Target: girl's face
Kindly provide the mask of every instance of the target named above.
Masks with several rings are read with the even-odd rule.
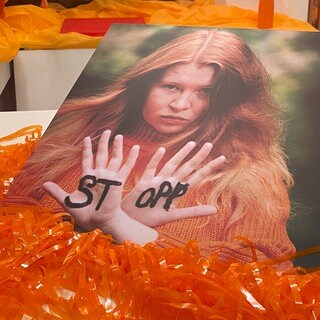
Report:
[[[182,131],[195,121],[209,108],[210,96],[212,89],[214,77],[214,67],[209,65],[203,66],[199,66],[191,63],[189,64],[177,64],[168,68],[159,80],[152,85],[145,102],[142,111],[143,116],[147,123],[156,130],[162,133],[177,133]]]

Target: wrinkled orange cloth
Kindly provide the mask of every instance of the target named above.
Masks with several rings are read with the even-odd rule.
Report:
[[[73,32],[60,35],[60,29],[65,18],[142,17],[149,24],[188,25],[248,28],[256,28],[258,15],[255,11],[243,9],[233,6],[215,5],[213,0],[196,0],[192,2],[180,1],[155,1],[133,0],[95,0],[88,4],[69,9],[42,8],[30,5],[26,5],[5,7],[3,16],[0,20],[0,62],[9,61],[14,58],[20,48],[37,49],[89,48],[95,48],[102,37],[92,37]],[[274,14],[274,29],[316,31],[311,25],[306,22],[300,21],[281,14]]]

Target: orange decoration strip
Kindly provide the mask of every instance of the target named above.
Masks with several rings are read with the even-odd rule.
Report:
[[[274,8],[275,4],[274,0],[261,0],[259,1],[258,12],[258,22],[257,24],[258,28],[264,29],[268,28],[272,28],[274,23]]]
[[[0,0],[0,18],[3,18],[4,16],[4,11],[5,3],[8,1],[6,0]]]
[[[48,0],[41,0],[41,7],[44,8],[49,8],[49,5]]]
[[[117,246],[110,237],[97,230],[87,233],[79,233],[74,231],[72,222],[63,221],[66,213],[54,214],[48,209],[29,205],[2,205],[0,210],[0,297],[1,319],[167,319],[184,320],[195,319],[270,320],[307,319],[315,320],[320,318],[320,271],[308,272],[302,268],[295,268],[282,274],[278,273],[273,267],[274,261],[255,261],[245,264],[241,264],[235,261],[229,264],[220,262],[214,254],[206,259],[201,258],[196,241],[191,241],[183,247],[170,247],[163,249],[152,243],[143,247],[129,242]],[[6,142],[24,134],[28,136],[24,143],[1,146],[1,163],[5,163],[0,176],[3,196],[9,186],[3,184],[10,176],[13,180],[19,168],[14,164],[17,154],[21,156],[20,167],[31,153],[39,136],[39,128],[35,126],[1,139]],[[320,250],[319,246],[300,253],[298,255],[312,254]],[[238,239],[247,244],[251,249],[255,258],[254,248],[248,240],[242,238]]]

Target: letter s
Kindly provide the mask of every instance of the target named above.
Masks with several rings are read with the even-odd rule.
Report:
[[[67,196],[64,200],[65,205],[70,208],[81,208],[90,205],[93,199],[93,196],[91,192],[87,187],[94,187],[96,184],[96,177],[91,175],[86,175],[80,179],[78,187],[78,190],[83,193],[87,196],[87,200],[85,202],[79,203],[72,202],[69,196]],[[85,181],[89,179],[93,182],[89,182],[85,185]]]

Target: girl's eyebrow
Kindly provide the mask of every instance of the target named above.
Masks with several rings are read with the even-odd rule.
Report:
[[[158,83],[167,83],[180,85],[183,81],[172,80],[168,79],[160,79],[159,78]],[[213,84],[211,81],[205,84],[200,84],[199,87],[202,88],[213,88]]]

